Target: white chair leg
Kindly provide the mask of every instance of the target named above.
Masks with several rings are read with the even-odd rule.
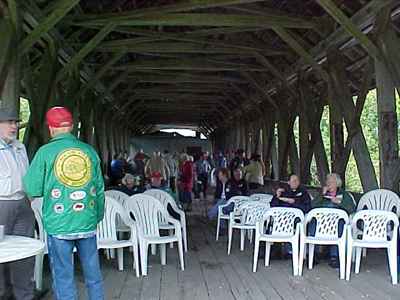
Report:
[[[265,252],[265,266],[269,266],[270,260],[270,255],[271,243],[267,242],[266,241]]]
[[[219,238],[220,224],[220,219],[218,215],[217,222],[216,236],[216,240],[217,242]]]
[[[345,279],[346,259],[346,247],[345,243],[341,243],[343,244],[338,245],[339,257],[340,271],[340,278],[341,280]]]
[[[136,277],[138,277],[140,276],[139,263],[138,246],[136,243],[133,247],[131,247],[133,250],[133,260],[134,258],[133,265],[134,270],[135,268],[136,273]]]
[[[185,224],[182,228],[183,241],[184,245],[184,251],[187,252],[188,250],[187,237],[187,233],[186,226]]]
[[[364,259],[367,255],[367,248],[363,248],[363,252],[362,255]]]
[[[119,271],[123,271],[123,248],[118,248],[117,251],[118,263],[118,267]]]
[[[174,235],[174,231],[175,230],[171,229],[170,228],[169,233],[170,236]],[[170,244],[170,248],[171,250],[174,246],[174,244],[172,241]]]
[[[184,271],[184,255],[182,242],[182,238],[178,240],[178,249],[180,261],[181,266],[181,270]]]
[[[240,231],[240,251],[244,251],[245,241],[245,233],[246,231],[242,229]]]
[[[308,261],[308,268],[311,269],[313,268],[313,264],[314,254],[315,245],[313,244],[309,244]]]
[[[355,269],[355,274],[358,274],[360,269],[361,257],[363,250],[364,249],[360,247],[356,247],[356,251],[355,249],[356,254]]]
[[[228,234],[228,255],[230,255],[231,249],[232,239],[232,235],[233,229],[231,225],[229,225]]]
[[[257,268],[258,260],[259,250],[259,246],[260,242],[259,240],[255,240],[254,250],[253,261],[253,272],[256,272]]]
[[[109,250],[110,252],[110,257],[111,259],[115,259],[115,249],[111,249]]]
[[[292,249],[292,256],[293,274],[294,276],[298,276],[299,266],[298,267],[299,259],[299,247],[297,239],[296,241],[291,243]]]
[[[156,255],[156,244],[152,244],[150,245],[151,249],[151,253],[152,255]]]
[[[299,268],[298,275],[300,276],[302,275],[303,263],[305,255],[305,245],[303,241],[302,242],[302,238],[300,238],[300,246],[299,263]]]
[[[43,286],[43,264],[44,254],[40,254],[36,256],[35,255],[35,260],[34,275],[35,279],[36,287],[37,290],[41,291]]]
[[[353,247],[351,243],[351,242],[348,241],[347,248],[347,256],[346,273],[346,280],[348,281],[350,280],[351,268],[354,255]]]
[[[397,272],[397,245],[395,244],[393,244],[387,248],[388,257],[389,263],[390,274],[392,279],[392,284],[395,285],[398,283]]]
[[[160,244],[160,253],[161,261],[161,265],[165,265],[166,263],[166,244]]]
[[[143,276],[147,276],[147,267],[148,251],[148,247],[147,243],[140,243],[140,257],[142,273]]]

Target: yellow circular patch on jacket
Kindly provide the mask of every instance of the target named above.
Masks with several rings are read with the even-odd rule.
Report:
[[[88,155],[79,149],[67,149],[59,154],[56,159],[54,166],[55,175],[60,182],[65,185],[71,187],[79,187],[83,186],[88,183],[91,179],[91,175],[92,164],[90,159]]]

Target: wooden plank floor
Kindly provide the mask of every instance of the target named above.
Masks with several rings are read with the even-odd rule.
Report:
[[[104,276],[106,299],[118,299],[129,300],[138,299],[145,300],[160,299],[165,300],[186,299],[190,300],[205,299],[215,300],[246,299],[336,299],[400,299],[400,287],[393,286],[388,273],[385,252],[381,250],[369,251],[366,259],[362,261],[361,272],[357,275],[353,274],[350,282],[339,280],[338,273],[323,262],[311,270],[305,269],[302,277],[293,277],[291,260],[271,260],[270,267],[264,267],[264,260],[259,260],[257,273],[252,273],[252,246],[247,242],[245,252],[240,252],[239,247],[239,233],[234,234],[234,241],[231,255],[227,257],[227,242],[226,235],[221,236],[219,241],[215,242],[215,222],[209,222],[201,215],[192,212],[188,218],[189,240],[189,250],[185,257],[185,271],[180,271],[177,248],[167,248],[167,266],[161,266],[159,256],[150,256],[148,277],[136,278],[132,269],[132,255],[126,250],[125,255],[124,272],[118,272],[116,260],[108,261],[102,258],[102,268]],[[80,299],[87,299],[85,295],[85,288],[79,267],[77,267],[77,283]],[[196,204],[195,211],[204,213],[204,204]],[[45,281],[45,286],[50,287],[49,273],[47,269]],[[53,299],[50,292],[45,299]]]

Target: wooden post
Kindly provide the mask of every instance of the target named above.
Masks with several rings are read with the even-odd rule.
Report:
[[[395,86],[390,73],[383,61],[375,60],[375,68],[377,91],[377,104],[379,120],[378,126],[379,144],[379,157],[380,179],[380,187],[392,190],[398,192],[399,188],[399,184],[395,175],[398,167],[399,156],[398,137],[398,123],[396,111]]]
[[[18,2],[15,2],[13,7],[4,8],[4,11],[0,12],[0,27],[1,25],[0,34],[1,45],[0,56],[0,99],[6,103],[0,103],[0,104],[14,109],[19,112],[20,85],[21,83],[21,60],[18,51],[14,51],[18,46],[21,34],[22,27]]]

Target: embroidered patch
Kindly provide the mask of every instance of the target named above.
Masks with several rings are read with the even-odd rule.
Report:
[[[52,189],[51,192],[51,197],[55,199],[59,199],[61,196],[61,190],[56,188],[54,189]]]
[[[92,174],[91,175],[92,164],[90,159],[88,155],[81,150],[75,148],[73,149],[68,149],[60,153],[57,157],[54,166],[54,171],[55,175],[60,182],[70,187],[79,187],[83,186],[89,182],[91,178]]]
[[[90,195],[92,196],[96,196],[97,194],[97,192],[95,186],[92,186],[90,189]]]
[[[84,191],[75,191],[70,194],[70,199],[74,201],[78,201],[84,199],[86,196],[86,192]]]
[[[64,205],[60,203],[56,203],[58,204],[55,204],[53,208],[55,213],[58,214],[62,214],[64,211]]]
[[[89,203],[89,208],[93,209],[95,206],[95,201],[93,200],[92,199]]]
[[[85,206],[84,203],[75,203],[73,206],[73,210],[77,212],[79,212],[83,210],[84,210]]]

